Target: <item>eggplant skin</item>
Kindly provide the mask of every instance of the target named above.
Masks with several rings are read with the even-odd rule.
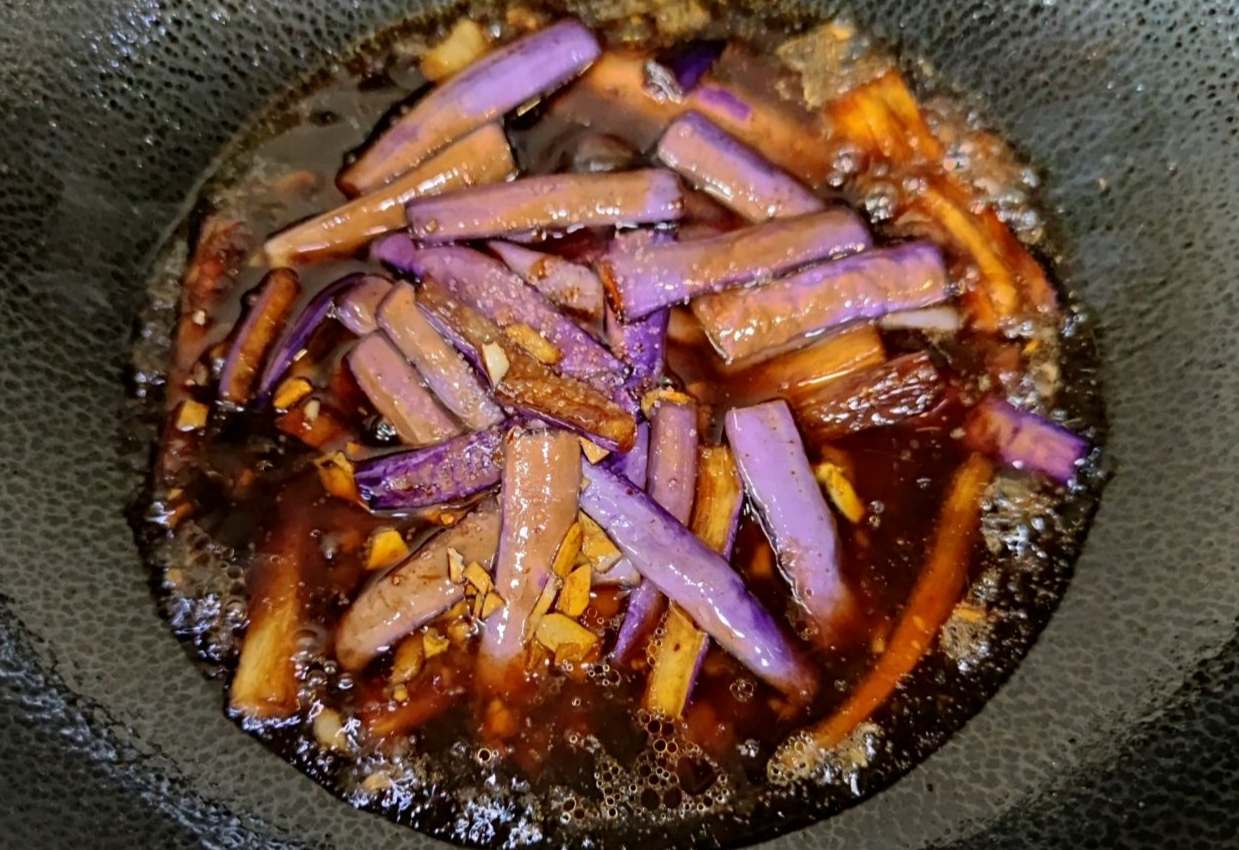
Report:
[[[807,701],[817,689],[817,676],[775,621],[747,589],[741,576],[722,558],[646,494],[614,472],[582,462],[581,508],[602,527],[647,580],[688,613],[701,629],[761,679],[793,698]]]

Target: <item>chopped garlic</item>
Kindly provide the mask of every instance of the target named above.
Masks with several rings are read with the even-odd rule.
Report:
[[[493,386],[498,386],[506,375],[510,367],[510,362],[502,347],[498,343],[491,342],[482,345],[482,356],[485,368]]]
[[[341,715],[335,710],[328,708],[324,708],[313,718],[312,727],[315,738],[321,746],[336,751],[346,751],[349,747],[349,742]]]
[[[403,537],[396,529],[389,527],[381,527],[371,534],[367,545],[366,568],[370,570],[382,569],[400,562],[409,556],[410,551]]]
[[[402,684],[416,678],[422,669],[425,658],[423,640],[414,635],[407,638],[401,642],[394,653],[390,678],[391,684]]]
[[[583,539],[580,552],[596,572],[604,573],[612,568],[622,557],[622,553],[609,538],[601,527],[585,513],[580,512],[578,518],[583,530]]]
[[[584,437],[578,437],[583,453],[591,463],[596,464],[610,455],[610,451],[601,447],[592,441]]]
[[[423,634],[423,645],[424,657],[428,660],[446,652],[450,645],[450,641],[434,628],[428,628]]]
[[[460,18],[446,38],[427,51],[421,60],[420,69],[429,80],[438,82],[457,73],[475,62],[489,50],[489,39],[486,32],[475,22],[468,18]]]
[[[552,566],[554,574],[562,578],[568,575],[581,551],[584,535],[583,525],[578,521],[570,527],[559,547]]]
[[[848,477],[840,467],[827,461],[816,466],[814,470],[817,480],[824,486],[831,501],[839,512],[852,523],[860,522],[865,517],[865,506],[856,493]]]
[[[462,554],[453,547],[448,547],[447,552],[449,575],[450,580],[454,583],[458,584],[463,583],[464,579],[465,565]]]
[[[493,582],[489,574],[480,564],[475,561],[470,563],[465,567],[463,575],[466,581],[481,594],[489,592],[493,587]]]
[[[209,406],[188,398],[179,407],[176,420],[176,429],[183,432],[200,431],[205,428],[209,415]]]
[[[332,495],[342,499],[359,502],[361,498],[353,476],[353,466],[343,452],[336,452],[319,458],[315,462],[321,482],[326,490]]]
[[[485,597],[482,603],[481,610],[481,619],[487,619],[505,604],[504,600],[496,593],[490,592]]]
[[[301,377],[295,377],[286,380],[278,387],[274,395],[272,404],[276,410],[283,411],[289,410],[312,392],[313,387],[309,381]]]
[[[555,653],[556,661],[576,661],[585,657],[598,641],[597,635],[567,616],[557,613],[548,613],[540,620],[535,633],[538,642]]]
[[[567,616],[572,617],[580,617],[584,612],[590,603],[591,568],[587,565],[573,570],[566,578],[556,603],[556,609]]]

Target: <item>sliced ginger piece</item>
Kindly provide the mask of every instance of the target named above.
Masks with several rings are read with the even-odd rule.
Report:
[[[486,594],[481,604],[481,612],[480,617],[484,620],[488,618],[505,605],[505,601],[497,593],[491,592]]]
[[[272,403],[274,408],[279,411],[286,411],[291,409],[313,391],[313,385],[304,377],[292,377],[281,383],[275,392]]]

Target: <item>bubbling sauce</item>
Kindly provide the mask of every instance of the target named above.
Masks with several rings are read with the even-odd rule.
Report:
[[[885,125],[850,96],[899,72],[872,40],[841,21],[795,26],[710,11],[692,2],[642,16],[608,10],[585,17],[606,47],[599,65],[538,101],[508,112],[503,124],[521,176],[657,168],[652,150],[686,93],[665,90],[658,74],[704,43],[716,45],[703,82],[752,97],[779,118],[744,140],[822,200],[859,211],[882,246],[917,237],[943,248],[953,297],[938,313],[851,324],[808,342],[839,361],[808,384],[834,386],[883,363],[922,352],[947,379],[930,404],[911,412],[882,397],[864,423],[853,395],[826,439],[802,417],[807,389],[769,366],[805,354],[805,343],[747,370],[724,363],[687,307],[673,307],[662,386],[694,398],[702,444],[719,444],[728,410],[783,397],[797,413],[808,460],[824,475],[853,611],[838,640],[820,641],[779,567],[780,556],[750,499],[740,520],[729,563],[822,683],[808,701],[779,692],[710,640],[686,707],[674,718],[648,711],[642,697],[670,627],[665,618],[625,662],[608,657],[633,590],[595,581],[579,623],[598,637],[592,651],[569,661],[535,648],[524,679],[495,699],[477,682],[478,646],[488,621],[470,598],[415,631],[417,671],[402,677],[399,645],[354,670],[335,657],[340,619],[374,575],[376,539],[392,532],[410,554],[488,494],[429,510],[373,511],[344,492],[314,429],[333,416],[343,419],[349,463],[396,450],[401,439],[350,375],[347,357],[358,337],[333,321],[322,325],[289,371],[310,393],[279,409],[218,402],[219,371],[252,291],[270,270],[261,240],[346,201],[335,180],[345,156],[426,96],[430,80],[562,17],[545,9],[486,7],[465,18],[387,32],[289,94],[235,147],[205,191],[195,220],[176,237],[156,271],[134,359],[135,386],[149,422],[162,429],[139,530],[170,624],[209,669],[233,673],[255,623],[280,611],[282,586],[296,587],[297,627],[280,650],[293,691],[262,697],[289,710],[233,711],[246,729],[348,802],[456,842],[479,846],[676,846],[748,843],[823,817],[892,781],[977,710],[1032,642],[1063,589],[1096,499],[1101,421],[1088,325],[1070,301],[1048,289],[1050,307],[992,327],[979,299],[997,274],[957,239],[961,215],[999,257],[1040,265],[1047,225],[1033,204],[1036,177],[957,100],[936,97],[892,105]],[[813,752],[812,731],[838,715],[898,642],[961,469],[980,450],[969,435],[978,402],[995,396],[1068,426],[1094,445],[1066,485],[1001,462],[978,502],[976,530],[965,546],[964,590],[906,675],[823,752]],[[346,273],[390,274],[362,247],[296,264],[301,304]],[[681,243],[754,226],[703,192],[689,191],[685,216],[673,227]],[[530,248],[588,265],[605,253],[614,230],[590,227],[534,234]],[[217,278],[223,290],[172,328],[193,276]],[[641,68],[639,106],[599,80],[599,68]]]

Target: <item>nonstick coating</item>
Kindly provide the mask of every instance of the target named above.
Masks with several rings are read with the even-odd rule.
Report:
[[[908,54],[929,57],[942,83],[981,95],[988,114],[1043,169],[1047,201],[1059,218],[1062,276],[1100,315],[1113,477],[1068,596],[1033,652],[998,696],[936,755],[878,798],[770,847],[1239,847],[1239,492],[1238,477],[1239,353],[1239,11],[1201,2],[870,2],[855,15]],[[431,847],[435,841],[344,805],[237,729],[222,713],[220,683],[203,680],[158,616],[123,509],[144,469],[143,446],[124,442],[123,373],[149,255],[195,194],[196,182],[235,131],[293,79],[377,26],[431,7],[385,0],[241,3],[233,0],[10,0],[0,19],[0,388],[0,847]]]

